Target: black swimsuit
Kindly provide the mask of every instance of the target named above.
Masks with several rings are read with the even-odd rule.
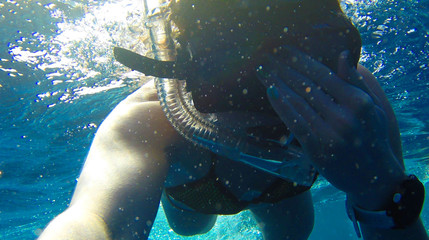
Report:
[[[242,200],[238,198],[228,189],[223,184],[215,174],[216,160],[216,155],[213,153],[212,161],[212,165],[207,175],[193,182],[166,188],[165,191],[169,199],[173,199],[184,204],[189,207],[198,212],[206,214],[220,214],[225,215],[238,213],[251,204],[262,203],[275,203],[287,198],[295,196],[308,190],[312,187],[309,186],[298,185],[295,183],[285,180],[279,178],[275,181],[258,197],[250,201]]]

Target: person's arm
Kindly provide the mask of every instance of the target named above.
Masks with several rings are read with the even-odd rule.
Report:
[[[163,149],[174,141],[177,134],[169,125],[153,92],[153,87],[144,86],[118,105],[101,125],[94,139],[69,208],[53,220],[41,235],[39,239],[147,239],[158,209],[164,182],[168,168]]]
[[[361,67],[359,71],[348,65],[348,57],[347,52],[343,52],[339,60],[339,65],[337,73],[299,51],[286,47],[283,52],[273,55],[260,67],[259,76],[262,83],[267,87],[268,97],[274,109],[295,136],[301,145],[314,166],[329,182],[342,191],[346,192],[351,202],[366,210],[372,211],[383,210],[391,200],[392,195],[403,181],[407,178],[402,160],[399,133],[392,109],[379,85],[374,82],[375,78]],[[427,235],[419,220],[403,229],[383,229],[362,224],[362,231],[365,239],[392,240],[415,239],[413,240],[427,239]]]
[[[399,130],[394,112],[383,90],[373,74],[368,69],[361,65],[358,65],[357,72],[363,77],[363,81],[380,101],[380,105],[384,110],[388,122],[389,140],[392,147],[393,154],[398,162],[405,168],[403,161],[402,151],[402,147]],[[428,239],[425,228],[421,220],[419,218],[415,223],[410,225],[404,229],[387,229],[379,228],[360,222],[361,230],[365,240],[398,239],[411,239],[415,240],[424,239]],[[373,198],[369,196],[362,196],[362,198],[366,198],[365,202],[371,201],[374,203],[380,202],[376,208],[375,205],[367,206],[368,210],[372,210],[385,209],[385,202],[381,201],[373,200]],[[386,196],[391,196],[391,192],[382,193]],[[360,207],[364,208],[365,205],[357,202]]]

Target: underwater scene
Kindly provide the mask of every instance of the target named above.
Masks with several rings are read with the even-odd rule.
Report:
[[[0,238],[9,240],[36,239],[50,220],[67,208],[95,133],[103,120],[116,105],[148,80],[140,73],[132,71],[114,60],[113,47],[117,46],[147,53],[147,31],[144,27],[142,14],[143,8],[142,0],[108,0],[104,1],[88,0],[0,0],[0,201]],[[429,190],[429,0],[343,0],[340,5],[360,31],[362,39],[362,52],[360,63],[369,69],[379,81],[393,107],[399,123],[407,172],[416,175]],[[331,186],[323,177],[319,177],[312,189],[315,211],[315,225],[309,240],[339,239],[344,240],[358,239],[345,210],[345,194]],[[263,239],[262,234],[251,214],[247,211],[231,216],[220,216],[214,228],[208,234],[189,237],[178,236],[171,230],[160,206],[149,239]],[[429,197],[427,196],[421,215],[424,224],[429,234]]]

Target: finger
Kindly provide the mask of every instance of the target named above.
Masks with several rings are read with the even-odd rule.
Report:
[[[294,106],[296,111],[305,117],[305,120],[312,126],[319,126],[311,130],[314,132],[318,132],[320,136],[331,134],[333,136],[339,131],[341,132],[345,127],[353,123],[354,119],[354,114],[349,108],[339,105],[332,100],[332,97],[327,94],[318,87],[312,87],[316,90],[310,90],[308,93],[308,88],[301,86],[303,85],[307,85],[315,86],[315,84],[303,75],[291,69],[287,69],[288,67],[285,63],[280,63],[278,59],[274,58],[268,58],[268,62],[258,68],[258,76],[261,81],[266,87],[275,86],[280,90],[285,89],[287,95],[293,97],[289,101]],[[282,109],[280,103],[279,106],[276,110],[280,116]],[[318,121],[315,115],[322,120]],[[273,102],[271,104],[274,108],[275,106]]]
[[[329,95],[332,96],[337,103],[346,105],[350,103],[350,94],[353,94],[357,90],[361,90],[356,87],[348,83],[340,78],[330,69],[326,66],[307,55],[295,49],[288,47],[283,47],[282,50],[284,53],[282,57],[284,59],[285,63],[304,76],[310,79],[316,85],[321,86],[322,90]]]
[[[323,136],[328,128],[324,121],[311,107],[304,99],[292,91],[290,88],[279,81],[275,81],[267,90],[268,99],[276,112],[281,119],[302,144],[309,141],[310,135],[319,136]]]
[[[339,106],[335,103],[333,98],[322,91],[321,87],[316,85],[310,80],[304,76],[283,63],[280,62],[273,59],[271,62],[274,66],[274,69],[278,69],[277,74],[279,78],[284,83],[288,86],[297,94],[305,100],[321,117],[328,120],[331,116],[335,116],[339,111]]]
[[[271,57],[269,64],[265,64],[263,68],[272,74],[265,74],[265,81],[270,84],[275,83],[280,87],[282,87],[281,83],[287,85],[292,91],[305,100],[308,105],[307,107],[311,107],[325,122],[330,124],[333,128],[346,125],[350,123],[352,116],[350,112],[343,106],[339,105],[333,101],[333,98],[327,94],[306,77],[292,69],[277,59]],[[311,121],[312,116],[309,115],[308,121]],[[301,113],[302,109],[296,109]]]

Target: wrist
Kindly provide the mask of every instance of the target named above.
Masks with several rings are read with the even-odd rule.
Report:
[[[389,200],[383,209],[373,210],[364,209],[348,197],[346,201],[346,207],[349,218],[352,220],[357,234],[360,238],[360,231],[358,222],[374,228],[393,229],[403,229],[417,221],[420,215],[424,200],[424,185],[413,175],[411,175],[396,187],[395,191],[390,194]]]
[[[396,192],[403,181],[409,178],[408,177],[399,162],[391,151],[387,151],[385,152],[381,151],[379,156],[376,157],[377,161],[371,159],[372,164],[372,168],[366,168],[366,177],[360,179],[358,185],[361,187],[356,188],[351,192],[347,192],[348,198],[361,208],[369,210],[376,210],[385,209],[386,205],[390,203],[392,194]]]
[[[387,179],[378,179],[378,181],[374,181],[373,183],[367,184],[365,190],[357,192],[346,194],[351,202],[363,209],[374,211],[385,209],[387,205],[391,202],[392,196],[394,194],[398,191],[399,186],[409,177],[404,174]]]

